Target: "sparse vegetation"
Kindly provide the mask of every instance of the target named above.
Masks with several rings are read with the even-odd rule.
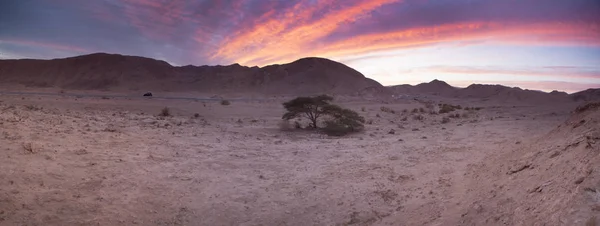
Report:
[[[171,116],[171,113],[169,108],[168,107],[164,107],[159,114],[159,116],[166,117]]]
[[[283,131],[290,131],[292,128],[290,124],[289,120],[281,120],[278,124],[279,129]]]
[[[444,124],[451,122],[449,121],[451,120],[447,117],[443,117],[441,123]]]
[[[25,107],[24,105],[25,109],[32,111],[36,111],[41,109],[41,108],[34,105],[25,105]]]
[[[390,113],[392,114],[395,114],[395,110],[392,109],[384,106],[383,106],[379,109],[383,112]]]
[[[227,106],[231,104],[229,100],[221,100],[220,104],[221,102],[221,105]]]
[[[452,118],[459,118],[462,116],[458,113],[454,113],[456,114],[450,114],[449,117]]]
[[[442,114],[448,113],[454,111],[458,109],[462,109],[463,108],[459,106],[461,105],[454,106],[456,105],[446,104],[439,104],[440,108],[439,113]]]
[[[424,116],[420,114],[416,115],[414,115],[413,118],[414,120],[423,121],[424,120]]]
[[[30,153],[34,153],[33,147],[32,143],[26,143],[22,144],[22,146],[26,151]]]

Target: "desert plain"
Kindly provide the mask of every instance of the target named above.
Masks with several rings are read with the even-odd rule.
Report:
[[[546,103],[415,96],[383,100],[336,96],[335,103],[358,112],[367,119],[365,131],[342,137],[332,137],[309,130],[287,128],[282,124],[283,102],[294,97],[231,100],[228,106],[216,100],[172,99],[133,97],[89,96],[57,91],[52,95],[13,93],[0,95],[0,225],[596,225],[600,220],[600,153],[599,107],[595,105],[579,111],[574,111],[582,102]],[[437,114],[438,106],[445,103],[463,107],[451,113]],[[170,116],[158,116],[165,107],[169,108]]]

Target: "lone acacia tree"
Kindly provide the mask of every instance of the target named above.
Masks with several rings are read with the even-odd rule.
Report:
[[[330,103],[333,99],[333,97],[326,95],[321,95],[313,97],[298,97],[282,104],[287,111],[282,118],[288,120],[295,118],[302,117],[307,118],[311,123],[311,127],[316,129],[318,127],[317,123],[319,118],[327,113],[325,108],[332,105]]]
[[[283,105],[287,111],[282,118],[288,120],[299,117],[303,117],[309,119],[311,122],[311,127],[317,129],[318,119],[324,116],[328,119],[324,121],[325,127],[321,130],[329,135],[336,136],[342,136],[354,132],[358,132],[364,128],[365,119],[356,112],[352,110],[343,108],[339,106],[330,103],[333,99],[332,97],[325,95],[319,95],[321,96],[309,97],[299,97],[284,103]]]

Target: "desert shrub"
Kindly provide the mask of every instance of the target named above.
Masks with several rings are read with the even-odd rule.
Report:
[[[166,117],[171,116],[171,113],[169,108],[168,107],[164,107],[159,114],[159,116]]]
[[[414,115],[413,118],[415,120],[421,121],[424,120],[424,116],[423,116],[419,114],[418,115]]]
[[[426,110],[427,109],[433,110],[434,109],[434,105],[431,103],[426,103],[425,106]]]
[[[292,129],[292,127],[289,121],[290,120],[281,120],[278,124],[279,129],[283,131],[288,131]]]
[[[323,132],[328,135],[331,136],[343,136],[348,134],[349,132],[347,128],[343,125],[340,123],[333,121],[325,121],[325,127],[323,128]]]
[[[32,143],[26,143],[22,144],[22,147],[27,151],[30,153],[34,153],[33,147]]]
[[[34,105],[25,105],[25,107],[24,105],[25,109],[32,111],[36,111],[41,109],[41,108]]]
[[[441,123],[445,124],[450,122],[450,119],[447,117],[443,117]]]
[[[220,104],[221,102],[221,106],[222,105],[226,106],[231,104],[230,101],[226,100],[221,100]]]
[[[336,136],[342,136],[350,133],[362,131],[364,127],[365,119],[356,112],[349,109],[345,109],[340,107],[336,105],[329,105],[324,108],[324,110],[329,117],[329,120],[325,121],[325,126],[323,130],[327,135]]]
[[[440,107],[439,113],[442,114],[451,112],[456,110],[459,109],[458,106],[456,106],[448,104],[441,104]]]
[[[395,110],[392,109],[384,106],[383,106],[379,109],[383,112],[395,114]]]

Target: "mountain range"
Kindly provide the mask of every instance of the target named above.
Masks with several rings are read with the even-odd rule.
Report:
[[[132,91],[190,92],[222,94],[260,93],[266,95],[310,95],[321,94],[371,96],[384,96],[414,94],[439,96],[457,98],[473,98],[526,101],[584,101],[600,99],[600,89],[590,89],[572,94],[556,91],[550,93],[498,85],[473,84],[465,88],[454,87],[443,81],[437,80],[416,85],[400,85],[386,87],[344,64],[327,59],[313,57],[303,58],[287,64],[273,65],[262,67],[248,67],[235,64],[224,66],[173,66],[164,61],[143,57],[101,53],[96,53],[74,57],[48,60],[25,59],[13,60],[0,60],[0,83],[5,84],[19,85],[32,88],[45,88],[52,87],[71,90]]]

